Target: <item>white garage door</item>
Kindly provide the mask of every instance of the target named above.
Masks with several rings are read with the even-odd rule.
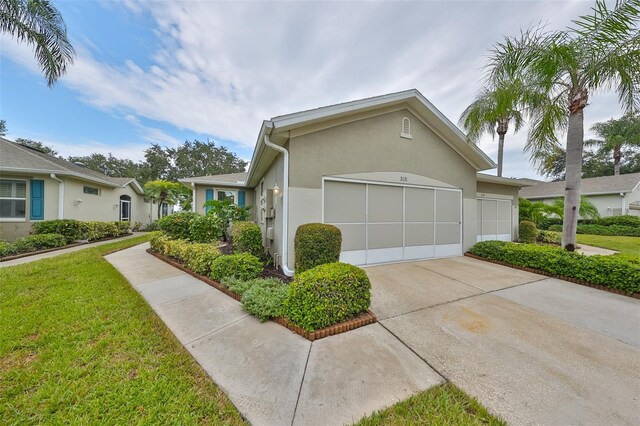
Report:
[[[343,239],[341,261],[359,265],[459,255],[462,253],[461,226],[461,190],[408,186],[324,180],[324,222],[335,225],[341,230]]]
[[[480,198],[477,201],[477,216],[478,220],[477,229],[477,241],[499,240],[508,241],[512,241],[512,204],[511,200],[507,200]]]

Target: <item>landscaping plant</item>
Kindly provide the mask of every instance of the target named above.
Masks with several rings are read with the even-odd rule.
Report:
[[[258,318],[262,322],[275,317],[279,317],[284,315],[284,302],[288,295],[288,290],[289,286],[280,280],[273,278],[257,279],[249,281],[247,288],[243,291],[241,301],[245,310]]]
[[[317,223],[310,223],[299,226],[296,231],[294,243],[295,249],[295,270],[297,274],[313,268],[319,265],[337,262],[339,261],[342,239],[340,230],[336,227],[332,225]]]
[[[189,240],[198,243],[209,243],[217,241],[222,237],[224,224],[221,218],[213,215],[203,215],[197,214],[190,219],[189,224]]]
[[[179,212],[163,217],[157,221],[158,227],[169,235],[172,239],[189,239],[191,235],[191,231],[190,228],[192,219],[198,216],[198,213],[185,211],[186,212]]]
[[[561,245],[562,234],[560,230],[560,232],[547,230],[538,230],[537,241],[540,242]]]
[[[32,224],[33,234],[48,234],[52,233],[64,235],[68,243],[71,243],[82,238],[82,226],[80,221],[72,219],[58,219],[54,220],[46,220],[34,222]]]
[[[536,242],[538,233],[535,223],[528,221],[521,221],[519,228],[520,242],[525,243],[532,244]]]
[[[369,308],[371,299],[371,284],[364,270],[352,265],[337,262],[322,265],[298,274],[289,286],[289,290],[285,305],[285,316],[295,324],[310,332],[344,321],[364,312]]]
[[[12,255],[17,253],[17,249],[14,244],[6,241],[0,241],[0,257],[4,257]]]
[[[224,241],[228,241],[229,237],[229,228],[231,224],[237,221],[247,221],[250,216],[249,212],[253,206],[239,207],[229,200],[209,200],[204,205],[208,215],[213,215],[219,217],[223,223],[223,237]]]
[[[263,246],[263,239],[261,229],[256,223],[248,221],[238,221],[233,223],[232,227],[233,243],[234,251],[238,253],[247,252],[261,259],[265,257],[265,250]]]
[[[250,280],[260,276],[264,268],[263,262],[256,257],[248,253],[238,253],[240,254],[223,255],[216,258],[212,263],[210,277],[218,282],[225,277],[234,277],[241,280]]]
[[[211,265],[215,259],[219,257],[221,254],[214,244],[200,243],[191,243],[186,245],[183,251],[184,262],[186,267],[196,273],[202,275],[208,275],[211,270]]]

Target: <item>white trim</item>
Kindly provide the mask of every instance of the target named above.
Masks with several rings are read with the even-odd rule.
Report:
[[[55,173],[51,173],[50,176],[53,180],[55,180],[59,182],[58,191],[58,219],[64,219],[64,200],[65,186],[65,182],[57,177]]]
[[[329,176],[322,176],[323,184],[325,180],[336,181],[350,183],[357,183],[384,186],[412,187],[415,188],[434,189],[440,190],[458,192],[462,192],[461,188],[453,188],[441,187],[432,185],[428,185],[407,183],[394,183],[388,182],[357,179]]]
[[[27,199],[30,199],[31,192],[30,194],[29,180],[22,178],[14,178],[3,176],[0,180],[9,181],[13,181],[24,182],[25,186],[25,197],[0,197],[0,200],[10,200],[25,201],[25,210],[24,217],[0,217],[0,222],[26,222],[28,215],[30,219],[30,213],[27,208],[27,204],[30,210],[30,203],[31,202],[27,203]]]
[[[126,200],[120,199],[118,219],[120,221],[131,221],[131,200]],[[124,203],[128,203],[127,216],[126,218],[123,217],[122,212],[122,207]],[[161,209],[162,211],[162,206]]]
[[[4,218],[0,217],[0,223],[11,222],[26,222],[26,218]],[[25,214],[26,216],[26,211]]]
[[[462,256],[462,245],[460,242],[459,244],[455,244],[435,245],[435,256],[433,257],[440,258],[445,257]]]
[[[216,200],[220,201],[218,198],[218,192],[222,191],[223,192],[232,192],[234,195],[234,205],[238,205],[238,191],[237,189],[227,188],[209,188],[207,189],[212,189],[214,192],[214,200]]]
[[[196,212],[197,211],[196,204],[197,206],[196,201],[197,191],[195,183],[192,182],[191,184],[192,188],[192,206],[191,210],[192,212]]]
[[[415,260],[431,258],[435,257],[435,245],[431,245],[413,246],[404,246],[404,260]]]
[[[366,250],[354,250],[352,251],[344,251],[340,253],[340,259],[339,257],[340,262],[347,263],[355,265],[366,265],[367,254]]]

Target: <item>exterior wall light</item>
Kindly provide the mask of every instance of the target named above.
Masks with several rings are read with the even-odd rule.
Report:
[[[274,196],[279,197],[282,195],[282,191],[281,190],[277,184],[278,183],[276,183],[273,189],[273,192]]]

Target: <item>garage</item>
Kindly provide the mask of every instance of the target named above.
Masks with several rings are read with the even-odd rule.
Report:
[[[491,240],[512,241],[512,204],[511,200],[484,198],[478,198],[477,203],[477,213],[478,223],[477,228],[478,232],[477,237],[477,242]]]
[[[341,180],[325,179],[323,183],[323,222],[334,225],[341,230],[343,239],[341,261],[357,265],[362,265],[462,255],[461,190],[453,188],[439,188],[422,186]]]

